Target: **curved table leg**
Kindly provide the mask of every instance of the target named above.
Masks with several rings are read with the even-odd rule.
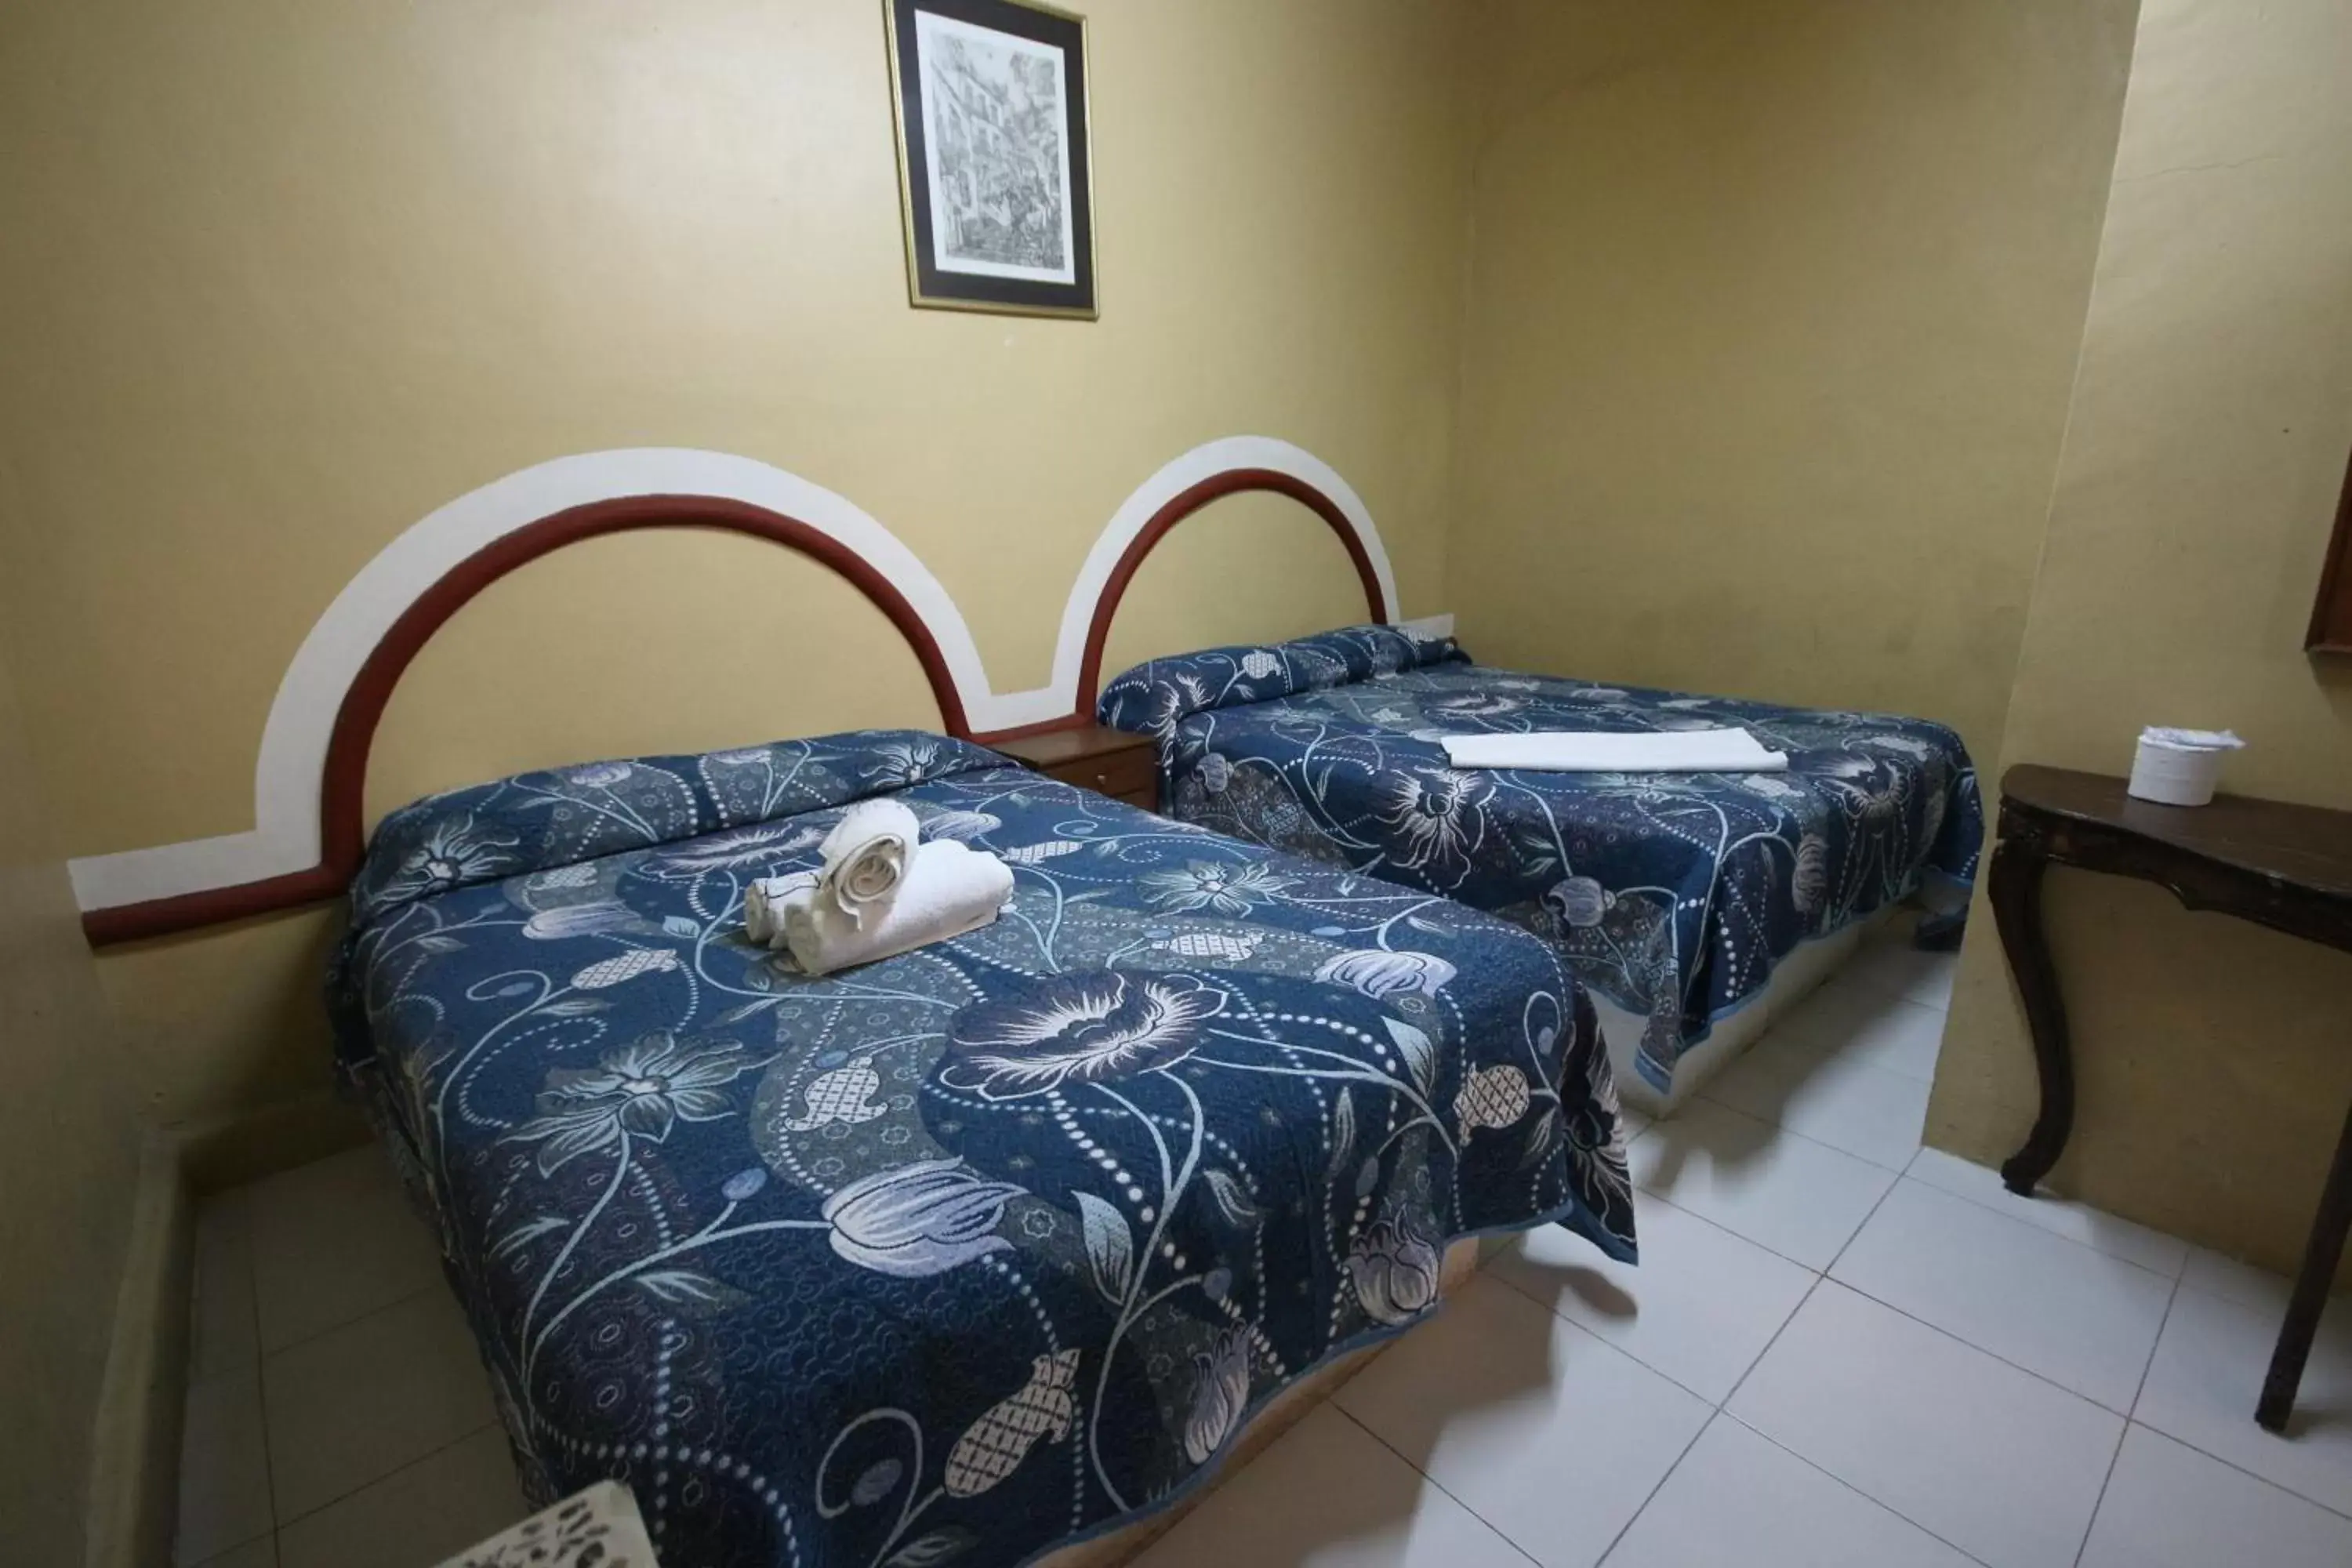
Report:
[[[2016,979],[2035,1051],[2041,1090],[2041,1110],[2026,1143],[2001,1168],[2002,1181],[2011,1191],[2028,1197],[2061,1155],[2070,1132],[2074,1109],[2074,1089],[2068,1027],[2044,934],[2040,899],[2041,882],[2048,859],[2036,837],[2024,835],[2002,839],[1994,851],[1990,869],[1989,895],[2009,966]]]

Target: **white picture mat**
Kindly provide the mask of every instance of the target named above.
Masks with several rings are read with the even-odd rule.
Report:
[[[1070,153],[1073,129],[1068,122],[1068,93],[1065,51],[1060,47],[917,9],[915,37],[926,150],[925,167],[933,266],[940,271],[1062,284],[1075,283],[1077,279]],[[1061,267],[1049,268],[1018,265],[950,253],[947,237],[950,225],[941,220],[950,205],[942,181],[943,159],[934,61],[938,46],[950,38],[960,40],[982,62],[1003,62],[1016,55],[1047,63],[1053,74],[1059,126],[1056,142]]]

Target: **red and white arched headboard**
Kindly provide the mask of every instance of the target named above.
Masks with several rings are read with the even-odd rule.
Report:
[[[1293,497],[1318,515],[1342,541],[1364,590],[1370,619],[1384,622],[1393,618],[1398,600],[1391,566],[1370,512],[1339,473],[1295,445],[1262,437],[1241,437],[1206,443],[1165,465],[1128,497],[1097,537],[1065,603],[1050,686],[1006,701],[1037,699],[1051,710],[1048,718],[1019,721],[1026,728],[1091,721],[1102,678],[1101,659],[1111,624],[1134,575],[1151,550],[1180,522],[1216,500],[1244,491],[1270,491]],[[1002,737],[1013,725],[989,731]]]
[[[768,539],[816,559],[862,591],[897,626],[919,658],[949,732],[984,740],[1090,720],[1104,643],[1120,598],[1147,553],[1177,523],[1219,497],[1253,489],[1288,494],[1311,509],[1342,539],[1363,585],[1371,619],[1391,619],[1397,601],[1390,563],[1367,509],[1339,474],[1301,448],[1268,437],[1235,437],[1203,444],[1163,467],[1127,499],[1095,542],[1066,600],[1048,684],[1003,695],[993,690],[964,618],[946,589],[905,543],[848,500],[778,468],[729,454],[675,448],[606,451],[556,459],[507,476],[442,507],[397,536],[339,593],[299,649],[272,703],[255,771],[255,828],[248,832],[78,859],[69,866],[89,940],[103,944],[200,927],[331,898],[345,887],[363,851],[362,802],[368,756],[377,723],[402,673],[433,634],[478,592],[529,561],[586,537],[652,527],[719,528]]]

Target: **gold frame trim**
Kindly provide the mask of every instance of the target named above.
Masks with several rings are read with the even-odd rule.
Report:
[[[1086,185],[1089,222],[1087,280],[1095,303],[1087,307],[1032,305],[927,296],[922,289],[913,212],[913,194],[906,135],[907,113],[901,89],[900,41],[896,27],[896,0],[883,0],[894,142],[898,165],[903,243],[909,307],[1038,318],[1092,321],[1099,318],[1102,299],[1098,265],[1100,222],[1095,194],[1095,155],[1091,122],[1095,89],[1087,16],[1039,0],[1003,0],[1006,4],[1077,24],[1080,36],[1081,68],[1086,86],[1086,104],[1080,130],[1086,140]]]

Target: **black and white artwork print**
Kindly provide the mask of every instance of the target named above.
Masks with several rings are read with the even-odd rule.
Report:
[[[1037,0],[885,0],[898,142],[910,303],[916,306],[1089,319],[1097,317],[1086,19]]]
[[[1066,126],[1066,68],[1065,49],[918,9],[916,44],[920,68],[933,266],[943,272],[1069,285],[1076,280],[1070,146]]]

